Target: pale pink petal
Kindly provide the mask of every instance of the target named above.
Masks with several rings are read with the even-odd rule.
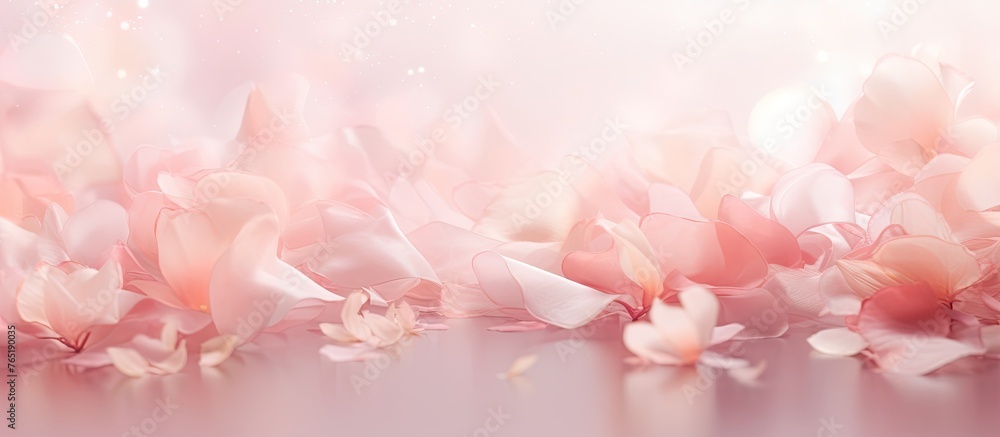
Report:
[[[974,157],[982,150],[988,146],[994,145],[1000,137],[996,124],[987,118],[983,117],[976,117],[960,121],[951,125],[948,132],[948,138],[951,143],[946,151],[963,155],[967,157]]]
[[[662,213],[688,219],[701,221],[705,220],[692,201],[689,195],[680,188],[675,186],[658,183],[654,183],[650,185],[648,192],[650,213]]]
[[[928,284],[941,299],[951,299],[963,289],[972,285],[981,278],[980,266],[973,254],[963,246],[932,237],[914,236],[895,239],[884,244],[873,256],[873,261],[886,268],[894,271],[914,282],[920,281]]]
[[[863,87],[864,95],[855,106],[855,121],[859,138],[873,152],[878,153],[883,148],[901,140],[913,140],[924,148],[930,150],[936,146],[938,135],[951,123],[953,110],[952,102],[932,70],[918,60],[896,55],[888,55],[881,59]]]
[[[992,145],[981,150],[961,174],[958,179],[956,189],[957,198],[961,205],[967,209],[978,211],[983,211],[1000,205],[1000,195],[995,188],[1000,184],[1000,174],[997,170],[1000,166],[1000,145]]]
[[[355,336],[343,326],[345,325],[328,323],[320,323],[319,327],[322,333],[333,340],[343,343],[352,343],[362,341],[357,337]]]
[[[364,316],[364,322],[371,330],[373,337],[378,340],[377,345],[381,347],[394,344],[400,340],[405,333],[404,329],[395,321],[383,316],[367,312]]]
[[[857,293],[851,288],[846,279],[842,270],[838,268],[832,268],[824,271],[820,278],[819,289],[819,293],[825,303],[831,314],[839,316],[856,315],[860,310],[863,297]]]
[[[223,335],[208,340],[201,344],[200,353],[199,366],[206,367],[214,367],[220,365],[230,357],[240,342],[237,337]]]
[[[62,230],[61,236],[67,253],[71,259],[81,263],[95,268],[103,264],[108,255],[108,249],[116,243],[127,239],[129,232],[125,209],[115,202],[101,200],[93,203],[75,212],[66,222]]]
[[[776,183],[772,191],[771,213],[774,219],[783,225],[794,235],[798,235],[802,232],[820,225],[832,223],[853,223],[855,219],[855,208],[854,189],[849,179],[835,169],[824,164],[811,164],[788,172]]]
[[[176,350],[174,350],[170,355],[159,360],[150,360],[149,363],[152,369],[156,369],[151,373],[164,374],[171,374],[180,372],[185,367],[188,356],[185,341],[181,341]]]
[[[951,229],[943,215],[923,197],[912,193],[902,193],[888,200],[885,205],[878,209],[871,218],[868,225],[868,233],[871,238],[876,238],[884,232],[890,225],[898,225],[909,235],[921,235],[937,237],[942,240],[950,241],[953,239]]]
[[[624,345],[631,352],[642,359],[658,364],[669,365],[676,365],[683,364],[681,359],[676,355],[676,351],[672,350],[662,335],[661,331],[648,322],[634,322],[624,326],[623,337]]]
[[[150,365],[142,355],[133,349],[125,348],[110,347],[106,351],[111,360],[114,367],[127,376],[134,377],[141,377],[148,373],[150,369]]]
[[[257,217],[245,226],[229,248],[219,259],[212,271],[210,290],[212,318],[221,335],[238,335],[242,341],[248,341],[260,331],[281,321],[290,310],[301,305],[306,306],[317,305],[321,302],[342,301],[343,297],[325,290],[293,267],[276,258],[279,234],[276,217],[272,213]]]
[[[837,264],[844,281],[857,296],[866,298],[885,288],[914,282],[898,272],[872,261],[860,260],[840,260]]]
[[[678,297],[685,311],[688,315],[696,330],[700,345],[704,348],[711,344],[713,330],[717,324],[719,312],[719,300],[713,293],[702,287],[691,287],[680,292]]]
[[[343,329],[355,339],[352,341],[367,341],[372,335],[371,329],[364,321],[361,311],[364,306],[369,300],[369,294],[366,292],[355,292],[348,295],[342,306],[341,313],[341,318]]]
[[[846,328],[833,328],[818,332],[807,339],[808,343],[816,350],[825,354],[841,356],[850,356],[855,355],[866,349],[868,345],[867,341],[860,335]]]
[[[155,225],[160,269],[166,282],[175,292],[180,300],[189,308],[201,311],[209,311],[209,286],[213,269],[220,256],[228,249],[236,236],[246,224],[255,217],[273,214],[268,206],[252,200],[216,198],[189,210],[162,211]]]
[[[521,304],[515,299],[505,300],[513,308],[523,307],[540,321],[568,329],[577,328],[593,320],[615,300],[616,296],[603,293],[570,280],[516,260],[505,257],[495,252],[485,252],[475,257],[473,261],[477,274],[481,275],[481,284],[483,291],[492,296],[520,295]]]
[[[310,270],[326,279],[333,287],[351,290],[367,287],[374,287],[389,301],[396,300],[412,288],[412,280],[422,280],[437,283],[438,279],[433,269],[404,236],[387,209],[380,206],[374,208],[369,213],[345,204],[334,202],[323,202],[299,212],[292,220],[303,220],[316,213],[322,222],[325,235],[309,249],[314,255],[307,259],[306,264]]]
[[[649,315],[649,319],[653,326],[660,332],[661,342],[660,348],[670,352],[675,357],[685,364],[690,364],[697,360],[700,353],[709,345],[710,336],[706,342],[702,343],[702,334],[699,330],[700,326],[696,324],[685,308],[665,304],[659,300],[655,300]],[[712,335],[710,329],[708,336]]]

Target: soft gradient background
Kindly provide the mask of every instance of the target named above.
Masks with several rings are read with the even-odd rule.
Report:
[[[943,61],[957,65],[974,77],[997,77],[1000,67],[993,45],[1000,40],[1000,5],[987,1],[909,1],[918,8],[889,34],[879,28],[904,1],[817,0],[611,1],[408,1],[387,26],[371,25],[387,1],[142,0],[103,2],[67,2],[37,33],[72,37],[83,59],[52,59],[52,69],[86,64],[93,82],[90,98],[100,114],[113,118],[116,98],[137,86],[150,68],[165,72],[165,80],[125,118],[116,121],[115,140],[123,155],[142,143],[169,147],[176,140],[200,136],[233,138],[251,82],[290,72],[305,76],[312,86],[305,116],[315,136],[349,124],[372,124],[386,129],[398,142],[415,141],[452,105],[471,93],[481,77],[491,76],[503,84],[487,102],[521,145],[551,161],[595,137],[608,117],[620,117],[632,130],[653,130],[700,109],[724,109],[730,113],[737,132],[743,136],[757,100],[782,87],[803,83],[830,90],[838,114],[854,100],[877,58],[888,52],[908,53],[917,44],[941,45]],[[997,367],[928,378],[889,377],[864,370],[861,361],[813,357],[800,334],[755,343],[746,356],[771,363],[755,388],[726,379],[702,378],[680,369],[632,370],[622,364],[623,351],[616,333],[586,335],[556,330],[517,335],[485,333],[481,321],[457,321],[451,331],[419,339],[406,347],[359,394],[351,379],[366,373],[365,364],[337,364],[321,361],[311,336],[270,337],[224,370],[196,371],[163,378],[131,380],[110,369],[76,375],[54,363],[20,386],[20,435],[119,436],[149,417],[159,400],[175,400],[181,407],[152,435],[473,435],[496,407],[513,416],[506,425],[488,435],[762,435],[773,436],[994,435],[1000,426],[994,413],[1000,386]],[[24,19],[40,11],[36,1],[8,1],[0,4],[1,45],[25,31]],[[692,63],[680,69],[673,58],[727,9],[735,16]],[[534,351],[543,358],[520,385],[493,378],[518,356]],[[366,26],[378,30],[357,56],[346,56],[344,50]],[[685,397],[685,388],[705,386],[696,398]],[[553,27],[550,16],[562,5],[565,14]],[[1000,103],[1000,90],[988,90]],[[461,128],[476,130],[475,120]]]

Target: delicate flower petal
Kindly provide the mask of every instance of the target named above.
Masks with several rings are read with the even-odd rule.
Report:
[[[699,343],[702,347],[706,347],[711,343],[713,330],[717,324],[719,312],[719,300],[713,293],[702,287],[693,287],[683,290],[679,294],[679,300],[694,326],[697,332]]]
[[[684,364],[677,354],[665,340],[661,331],[650,323],[646,322],[634,322],[625,326],[623,333],[623,339],[625,347],[632,353],[641,358],[657,364],[670,365],[677,365]]]
[[[201,346],[199,364],[202,367],[214,367],[220,365],[230,357],[239,343],[238,337],[223,335],[205,341]]]
[[[345,328],[343,324],[321,323],[319,326],[323,334],[336,341],[343,343],[353,343],[362,341]]]
[[[855,355],[867,348],[868,344],[864,337],[846,328],[833,328],[824,330],[810,336],[807,340],[814,349],[825,354],[843,356],[850,356]]]
[[[111,347],[106,350],[115,368],[127,376],[134,377],[140,377],[148,373],[150,369],[150,365],[140,353],[132,349]]]

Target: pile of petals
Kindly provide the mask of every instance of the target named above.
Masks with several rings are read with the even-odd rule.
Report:
[[[622,340],[640,361],[659,364],[733,364],[711,350],[716,343],[780,337],[793,322],[825,326],[808,340],[818,352],[858,356],[886,372],[926,374],[958,360],[1000,357],[1000,148],[996,112],[969,76],[938,60],[934,48],[918,47],[910,56],[888,55],[878,61],[855,103],[838,115],[822,96],[813,95],[812,116],[776,143],[759,121],[780,118],[782,109],[765,97],[752,113],[749,138],[738,137],[725,113],[709,112],[673,122],[656,132],[630,132],[598,161],[575,152],[549,163],[503,131],[500,112],[481,111],[479,129],[455,134],[417,165],[400,170],[414,149],[388,126],[342,126],[315,136],[303,122],[308,83],[293,75],[251,88],[238,132],[226,139],[194,138],[159,144],[121,144],[94,108],[78,72],[67,71],[43,80],[11,73],[39,67],[24,64],[45,57],[0,55],[0,248],[0,317],[53,358],[80,367],[112,366],[131,376],[183,372],[191,355],[201,366],[218,366],[261,335],[293,329],[300,335],[324,335],[323,355],[335,360],[364,359],[425,329],[443,328],[420,318],[493,317],[496,331],[522,331],[550,327],[573,329],[606,317],[626,321]]]

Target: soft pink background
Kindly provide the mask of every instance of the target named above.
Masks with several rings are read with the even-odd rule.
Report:
[[[470,93],[480,76],[491,75],[504,84],[488,102],[522,144],[552,158],[581,145],[602,128],[604,118],[619,116],[635,130],[653,130],[697,109],[712,108],[729,110],[738,133],[746,134],[747,119],[757,100],[778,88],[799,83],[823,86],[835,93],[831,102],[840,113],[857,97],[861,83],[881,54],[909,51],[917,44],[942,45],[944,59],[975,77],[997,77],[1000,66],[992,45],[1000,40],[999,5],[986,1],[927,1],[888,37],[878,27],[902,1],[586,1],[553,29],[545,13],[560,7],[557,1],[409,2],[395,18],[397,24],[381,29],[359,58],[345,60],[341,50],[383,5],[378,2],[245,0],[220,20],[212,1],[151,1],[69,2],[40,33],[67,35],[77,42],[95,83],[91,97],[100,113],[110,117],[114,98],[132,88],[144,70],[156,67],[168,73],[165,82],[115,129],[122,154],[143,143],[165,146],[192,136],[233,137],[250,83],[286,72],[300,73],[313,84],[305,115],[316,135],[346,124],[376,124],[402,139],[417,137],[453,103]],[[455,322],[452,331],[417,341],[360,396],[352,388],[350,377],[364,373],[364,364],[334,364],[320,360],[312,337],[262,343],[260,352],[243,355],[230,374],[192,372],[159,379],[131,380],[109,369],[76,376],[55,364],[20,387],[22,435],[118,435],[148,417],[157,399],[174,396],[182,408],[155,435],[471,435],[495,406],[515,415],[495,436],[538,435],[540,429],[555,435],[988,435],[1000,385],[995,368],[926,379],[881,376],[862,369],[860,361],[823,359],[810,355],[801,336],[758,342],[748,356],[772,363],[757,390],[722,380],[688,403],[681,388],[697,378],[675,369],[636,373],[623,366],[620,340],[615,335],[590,337],[563,363],[555,343],[574,334],[548,331],[514,336],[483,332],[481,322]],[[680,71],[671,58],[727,7],[737,16],[694,63]],[[532,389],[519,388],[494,378],[514,357],[538,351],[543,359],[529,376]],[[31,0],[0,3],[0,34],[22,31],[22,17],[40,10]],[[844,425],[839,434],[817,434],[828,417]]]

